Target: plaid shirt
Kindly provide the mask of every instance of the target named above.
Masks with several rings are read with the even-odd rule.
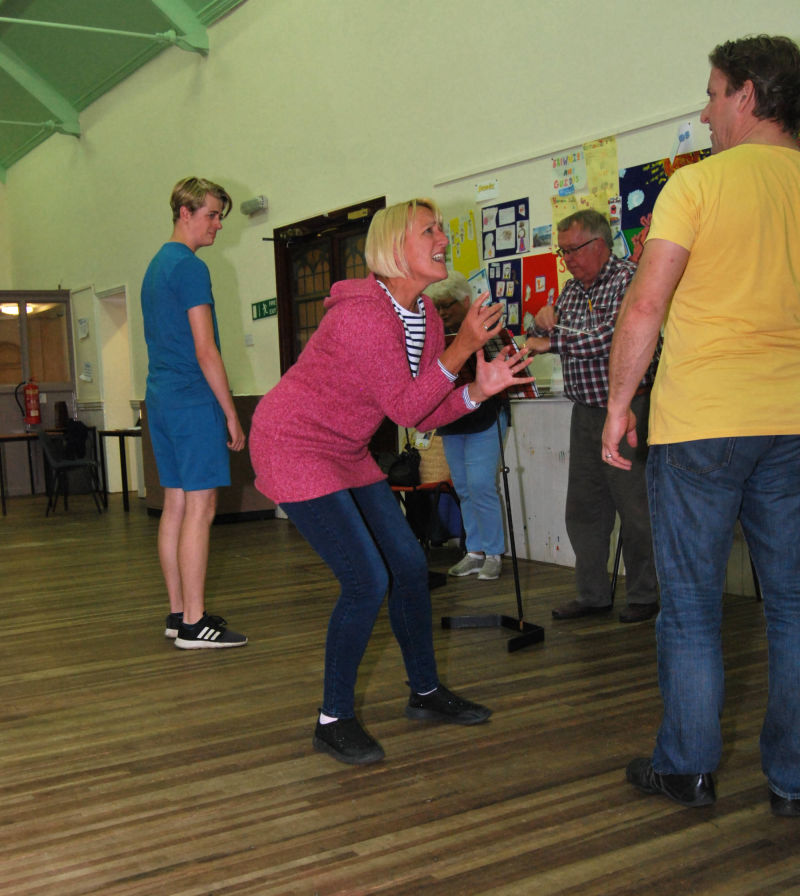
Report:
[[[588,290],[575,278],[568,281],[555,304],[559,325],[584,332],[571,332],[565,329],[555,329],[550,333],[535,326],[529,329],[527,336],[550,336],[551,352],[561,355],[565,396],[578,403],[594,407],[606,407],[608,397],[608,361],[615,323],[623,296],[636,270],[635,264],[611,255]],[[654,357],[639,387],[648,388],[652,386],[663,340],[659,337]]]

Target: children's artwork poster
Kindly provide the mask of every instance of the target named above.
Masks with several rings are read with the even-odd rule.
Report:
[[[512,334],[519,335],[521,330],[522,279],[521,274],[521,258],[488,262],[487,269],[491,294],[493,302],[501,302],[504,306],[505,326]]]
[[[578,147],[551,157],[552,179],[552,196],[569,196],[586,189],[587,185],[587,174],[586,157],[583,147]]]
[[[482,212],[483,257],[486,261],[507,256],[527,253],[530,249],[530,234],[529,203],[527,198],[484,207]]]
[[[698,162],[710,154],[709,149],[676,155],[672,162],[667,158],[620,170],[619,175],[621,206],[621,230],[631,261],[638,262],[650,224],[655,201],[663,186],[672,174],[681,167]]]
[[[548,252],[527,256],[522,259],[522,310],[521,333],[526,333],[533,324],[535,314],[546,305],[553,305],[559,294],[558,264],[560,260],[552,253]]]
[[[481,267],[474,210],[469,210],[456,217],[451,218],[447,226],[451,264],[452,268],[468,278]]]

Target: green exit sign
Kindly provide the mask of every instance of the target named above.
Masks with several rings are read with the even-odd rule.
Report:
[[[252,320],[257,320],[277,315],[277,298],[271,298],[256,302],[251,304]]]

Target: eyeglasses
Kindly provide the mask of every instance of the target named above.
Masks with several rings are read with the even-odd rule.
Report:
[[[442,311],[446,310],[450,308],[458,303],[458,299],[453,299],[446,302],[439,302],[437,306],[437,311]]]
[[[555,250],[555,254],[559,257],[563,258],[567,258],[575,253],[576,253],[591,243],[602,238],[598,237],[595,237],[573,248],[559,248]]]

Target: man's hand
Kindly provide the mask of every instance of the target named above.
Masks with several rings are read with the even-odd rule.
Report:
[[[544,305],[536,314],[534,318],[535,325],[540,329],[551,331],[558,322],[558,314],[552,305]]]
[[[551,341],[549,337],[543,337],[531,336],[526,339],[525,348],[533,355],[549,352],[551,348]]]
[[[636,429],[636,416],[628,406],[624,411],[618,412],[608,411],[602,435],[602,457],[604,462],[624,470],[631,470],[632,462],[622,456],[619,452],[619,447],[624,437],[631,447],[635,448],[639,444]]]

